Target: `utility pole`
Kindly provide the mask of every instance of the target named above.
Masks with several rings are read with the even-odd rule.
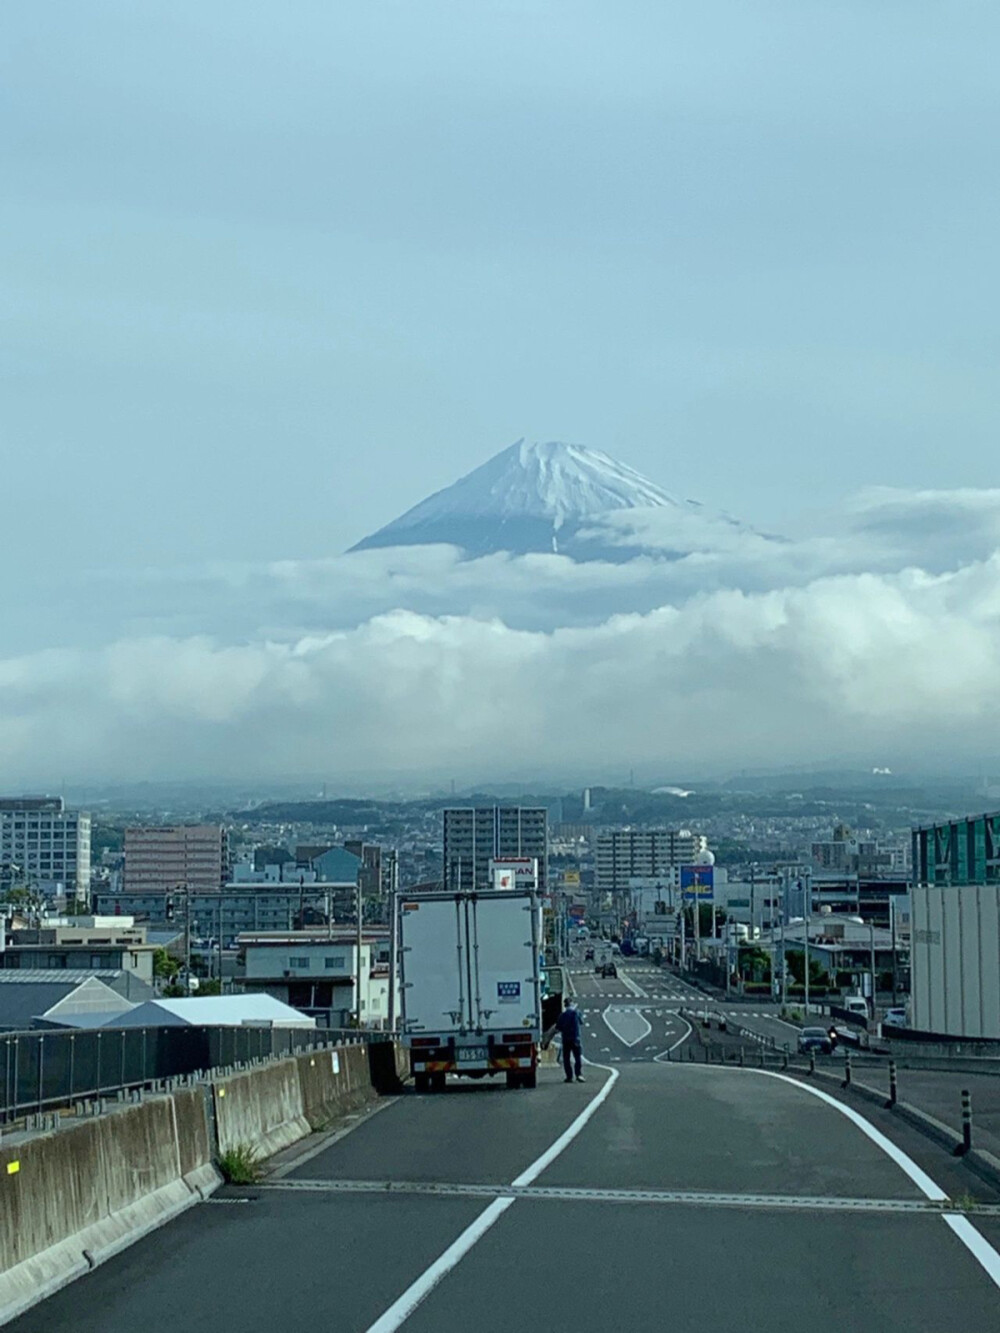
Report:
[[[781,888],[780,909],[780,933],[781,955],[781,999],[783,1011],[787,1005],[787,966],[785,944],[785,885]]]
[[[191,916],[190,885],[177,886],[184,891],[185,903],[185,953],[186,987],[187,994],[190,995],[192,990],[191,985]]]
[[[357,924],[356,929],[356,964],[357,980],[356,1017],[358,1029],[362,1026],[362,943],[363,921],[363,902],[360,871],[359,870],[357,886],[356,907]]]
[[[223,897],[220,891],[218,906],[218,968],[219,990],[220,996],[223,992]]]
[[[390,897],[390,949],[389,968],[390,978],[388,1002],[388,1027],[391,1032],[395,1029],[396,1015],[397,978],[398,960],[398,927],[397,890],[393,887]]]
[[[892,1002],[895,1006],[898,989],[897,952],[896,914],[895,903],[895,895],[889,894],[889,900],[892,964]]]
[[[873,920],[869,920],[870,940],[870,963],[871,985],[871,1015],[874,1019],[876,1012],[876,992],[877,979],[876,968],[875,929]]]

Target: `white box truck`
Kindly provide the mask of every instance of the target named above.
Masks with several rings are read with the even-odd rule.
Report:
[[[498,892],[400,894],[398,927],[403,1042],[410,1052],[410,1068],[418,1091],[443,1090],[448,1073],[478,1078],[504,1073],[508,1087],[535,1088],[542,1017],[540,971],[542,938],[540,901],[535,891],[516,889]]]

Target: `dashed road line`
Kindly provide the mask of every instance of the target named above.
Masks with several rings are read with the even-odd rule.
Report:
[[[457,1197],[485,1197],[521,1200],[677,1205],[831,1212],[866,1212],[944,1217],[950,1223],[959,1219],[950,1200],[836,1196],[725,1191],[610,1188],[479,1183],[371,1180],[296,1179],[262,1183],[253,1187],[254,1194],[275,1192],[411,1194]],[[1000,1219],[1000,1204],[974,1203],[962,1213]]]

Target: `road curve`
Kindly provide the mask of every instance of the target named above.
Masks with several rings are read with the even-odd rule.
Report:
[[[992,1333],[1000,1319],[1000,1272],[994,1220],[947,1220],[924,1186],[837,1108],[792,1081],[738,1069],[647,1061],[587,1070],[587,1084],[566,1086],[557,1069],[545,1069],[534,1092],[460,1084],[437,1096],[403,1095],[337,1142],[261,1188],[228,1191],[156,1233],[11,1324],[16,1333],[92,1333],[161,1321],[191,1333],[234,1327],[245,1333],[277,1333],[301,1327],[360,1333],[403,1327],[410,1333],[507,1333],[513,1327],[602,1331],[622,1316],[636,1328],[737,1326],[777,1333],[836,1333],[863,1323],[888,1333],[947,1327]]]

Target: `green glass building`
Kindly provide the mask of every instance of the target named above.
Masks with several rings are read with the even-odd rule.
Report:
[[[1000,811],[914,828],[912,834],[912,883],[919,885],[977,885],[1000,884]]]

